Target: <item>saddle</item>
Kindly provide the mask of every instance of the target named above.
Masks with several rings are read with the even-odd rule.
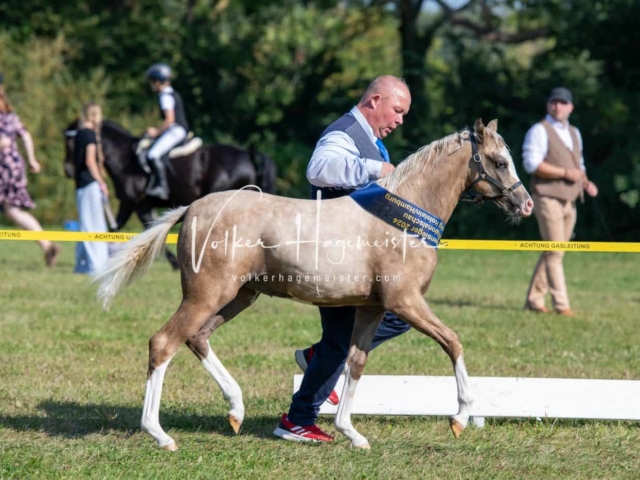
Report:
[[[168,157],[169,159],[183,157],[191,154],[197,151],[203,144],[203,140],[199,137],[194,136],[193,132],[189,132],[183,143],[175,147],[169,152]],[[147,174],[151,173],[146,156],[149,149],[153,143],[155,139],[147,138],[142,138],[135,147],[135,152],[139,163],[141,167]]]

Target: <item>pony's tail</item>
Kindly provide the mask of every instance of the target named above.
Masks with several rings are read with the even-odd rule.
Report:
[[[150,268],[154,260],[161,252],[165,245],[165,240],[171,228],[176,224],[182,221],[188,207],[181,207],[165,213],[141,234],[132,239],[114,256],[109,260],[104,268],[94,276],[93,281],[101,283],[98,290],[98,298],[103,304],[104,308],[108,309],[114,298],[121,288],[129,285],[145,275]]]

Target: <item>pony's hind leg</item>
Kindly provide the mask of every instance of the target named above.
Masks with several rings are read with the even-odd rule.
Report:
[[[370,449],[369,441],[355,430],[351,421],[351,412],[356,389],[365,367],[367,359],[375,333],[384,315],[384,310],[377,308],[358,307],[356,315],[348,358],[345,367],[345,382],[335,421],[336,429],[350,439],[353,447],[364,449]]]
[[[410,300],[404,299],[400,306],[391,310],[416,329],[432,338],[438,343],[451,359],[453,365],[457,386],[459,412],[450,419],[450,427],[456,439],[467,426],[474,399],[463,356],[463,348],[456,334],[439,319],[431,310],[422,296],[418,295]]]
[[[162,428],[159,421],[159,412],[164,376],[167,368],[175,352],[174,352],[163,363],[152,366],[151,359],[149,363],[149,371],[146,386],[146,391],[144,401],[143,412],[141,422],[141,429],[153,437],[156,441],[159,447],[171,451],[177,450],[177,446],[175,442]]]
[[[172,451],[177,449],[176,443],[162,428],[159,421],[159,413],[163,382],[166,370],[172,358],[182,344],[199,331],[206,322],[220,308],[211,303],[187,301],[184,298],[179,308],[172,317],[149,341],[149,363],[143,411],[141,422],[141,429],[153,437],[161,448]],[[225,298],[220,297],[216,305],[224,305],[233,297],[230,295]]]
[[[257,298],[259,294],[247,288],[242,288],[234,300],[228,304],[219,312],[210,318],[202,328],[185,343],[199,359],[205,368],[212,376],[220,388],[225,399],[229,403],[230,409],[228,415],[228,420],[235,433],[239,432],[245,413],[241,389],[214,353],[208,340],[212,333],[220,326],[229,321],[253,303]]]

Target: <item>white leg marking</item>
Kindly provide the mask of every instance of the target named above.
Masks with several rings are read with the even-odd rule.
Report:
[[[474,399],[469,379],[462,354],[456,361],[455,367],[454,369],[458,392],[459,412],[453,418],[461,424],[464,429],[467,425]]]
[[[339,404],[335,422],[336,429],[350,439],[353,447],[369,449],[369,443],[367,439],[356,431],[351,422],[351,414],[352,406],[358,381],[352,378],[350,373],[348,365],[345,369],[345,383],[343,388],[341,400]]]
[[[159,413],[163,384],[164,375],[172,357],[155,369],[147,381],[141,425],[141,429],[153,437],[156,441],[159,447],[166,447],[176,443],[162,428],[159,421]]]
[[[239,386],[214,353],[209,344],[209,348],[207,356],[202,362],[205,368],[212,376],[222,391],[224,397],[228,402],[230,406],[229,415],[234,416],[241,424],[244,418],[245,412],[243,401],[242,392]]]

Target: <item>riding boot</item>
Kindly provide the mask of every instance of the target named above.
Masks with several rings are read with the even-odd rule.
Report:
[[[168,200],[169,196],[169,192],[167,178],[165,168],[160,159],[149,159],[149,165],[152,171],[152,176],[151,181],[147,189],[146,194],[163,200]]]

